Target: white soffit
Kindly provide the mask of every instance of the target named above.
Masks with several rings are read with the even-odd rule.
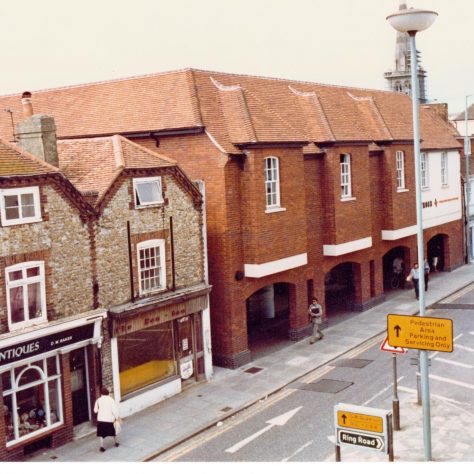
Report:
[[[427,229],[430,228],[458,220],[462,219],[462,211],[456,211],[444,216],[430,218],[428,219],[424,218],[423,223],[423,229]],[[391,241],[396,240],[413,235],[417,234],[417,225],[413,226],[395,230],[382,230],[382,240]]]
[[[259,278],[306,265],[308,260],[307,257],[307,253],[301,254],[261,264],[244,264],[244,269],[245,277],[254,278]]]
[[[357,251],[372,247],[372,238],[370,237],[335,245],[323,245],[323,256],[338,256],[343,255]]]

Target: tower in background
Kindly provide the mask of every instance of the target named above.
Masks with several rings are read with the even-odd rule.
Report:
[[[384,75],[388,82],[391,91],[404,93],[411,96],[411,64],[409,38],[407,33],[397,32],[395,54],[395,69],[387,72]],[[420,103],[425,103],[428,101],[426,93],[426,71],[420,66],[420,54],[417,50],[418,64],[418,72],[417,72],[419,87],[419,97]],[[407,9],[406,1],[400,0],[399,10],[403,10]]]

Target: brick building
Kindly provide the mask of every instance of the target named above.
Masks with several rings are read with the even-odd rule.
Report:
[[[297,340],[308,334],[307,308],[310,295],[315,294],[323,301],[327,317],[342,309],[362,311],[382,301],[390,287],[393,259],[402,257],[407,271],[416,259],[416,231],[411,100],[403,94],[284,80],[192,70],[180,71],[37,92],[33,97],[39,109],[56,117],[59,135],[62,139],[104,137],[119,134],[145,147],[170,156],[194,179],[205,181],[210,283],[213,287],[211,305],[214,363],[233,368],[249,362],[259,343],[271,334]],[[451,128],[431,107],[423,106],[420,112],[423,159],[423,198],[426,253],[431,262],[436,256],[438,269],[449,271],[463,263],[459,150]],[[0,97],[0,105],[12,109],[15,122],[17,96]],[[11,136],[10,117],[4,116],[0,123],[0,135]]]
[[[212,371],[208,295],[210,288],[206,281],[206,256],[203,238],[203,199],[199,190],[172,160],[120,137],[56,141],[54,119],[45,115],[33,115],[29,98],[23,98],[27,118],[17,125],[17,146],[0,140],[0,278],[1,288],[0,323],[0,392],[3,402],[3,415],[0,419],[0,460],[16,460],[40,446],[56,446],[73,439],[75,426],[92,421],[92,408],[101,385],[110,387],[124,417],[181,391],[183,386],[209,377]]]

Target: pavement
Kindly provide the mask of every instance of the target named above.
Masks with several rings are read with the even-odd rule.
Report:
[[[118,449],[112,446],[112,438],[106,439],[106,452],[100,453],[94,429],[90,424],[82,427],[83,433],[77,432],[77,439],[61,447],[38,452],[28,458],[28,462],[127,462],[147,461],[179,444],[185,440],[233,416],[237,413],[270,396],[292,382],[376,336],[385,333],[387,314],[417,314],[419,305],[412,290],[399,290],[392,293],[385,302],[363,313],[350,313],[330,319],[328,327],[324,330],[325,338],[313,345],[308,345],[308,339],[293,343],[282,349],[263,356],[236,370],[215,367],[213,378],[209,381],[193,385],[177,395],[125,419]],[[474,426],[474,414],[453,404],[448,399],[436,398],[431,400],[432,414],[432,449],[434,461],[474,461],[474,430],[465,428]],[[394,432],[394,447],[395,461],[424,461],[422,417],[422,408],[417,404],[416,393],[399,393],[400,411],[403,415],[401,430]],[[449,273],[435,273],[430,275],[430,286],[426,296],[427,306],[443,299],[474,282],[474,264],[463,266]],[[342,461],[380,462],[388,461],[387,456],[366,450],[343,446],[342,451]],[[252,367],[263,369],[253,374],[245,371]],[[334,457],[328,457],[326,461],[334,461]]]

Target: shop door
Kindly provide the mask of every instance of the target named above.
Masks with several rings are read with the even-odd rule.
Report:
[[[195,377],[194,345],[193,330],[193,321],[192,316],[185,316],[174,321],[175,327],[174,326],[176,351],[179,371],[181,379],[193,381]]]
[[[86,360],[86,348],[81,348],[70,353],[70,365],[71,385],[73,412],[73,424],[77,425],[87,421],[90,419],[88,397],[88,386]]]

